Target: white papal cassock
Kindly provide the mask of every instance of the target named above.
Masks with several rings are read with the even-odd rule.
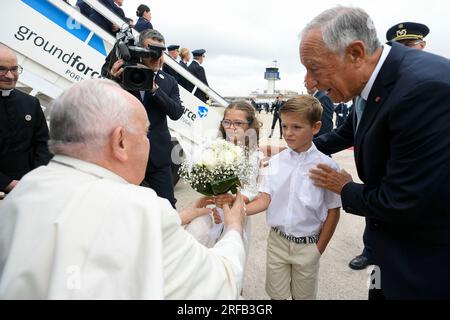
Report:
[[[47,167],[41,167],[27,174],[5,200],[0,201],[0,298],[7,299],[234,299],[239,297],[242,282],[245,254],[242,239],[237,231],[230,231],[211,249],[202,246],[180,226],[180,219],[167,200],[158,197],[153,190],[130,184],[114,173],[91,163],[64,156],[56,156]]]

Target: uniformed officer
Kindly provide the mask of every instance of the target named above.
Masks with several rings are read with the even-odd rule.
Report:
[[[178,45],[169,45],[167,48],[168,54],[171,58],[178,62],[179,58],[179,50],[180,46]],[[180,83],[180,79],[181,77],[175,70],[165,63],[163,66],[163,71],[169,74],[175,78],[178,83]]]
[[[425,48],[427,42],[423,40],[429,33],[429,28],[425,25],[420,23],[412,22],[404,22],[395,25],[390,28],[386,33],[386,37],[388,41],[394,41],[402,44],[409,47],[421,50]]]
[[[336,127],[340,127],[344,122],[351,110],[351,106],[345,103],[339,103],[339,104],[335,106],[334,111],[336,114]]]
[[[51,157],[47,144],[49,137],[49,133],[47,123],[38,99],[20,91],[15,89],[19,76],[22,71],[22,67],[18,65],[16,54],[11,49],[0,43],[0,88],[1,92],[0,103],[0,192],[10,192],[24,175],[33,169],[39,166],[48,164]]]
[[[189,65],[188,70],[201,81],[207,85],[208,85],[204,68],[201,65],[204,61],[206,51],[203,49],[199,49],[192,51],[193,59],[192,63]],[[194,94],[194,95],[202,101],[206,103],[209,98],[205,93],[198,89],[197,88]],[[195,87],[191,84],[189,87],[188,91],[193,91],[191,90]]]
[[[153,29],[153,27],[151,23],[151,18],[152,18],[150,9],[147,5],[143,4],[142,4],[138,6],[136,13],[138,20],[136,23],[134,27],[138,32],[141,32],[148,29]]]

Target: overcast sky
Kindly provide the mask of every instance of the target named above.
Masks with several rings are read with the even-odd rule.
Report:
[[[193,1],[161,0],[124,0],[124,9],[127,16],[136,19],[135,12],[138,5],[142,3],[147,4],[151,10],[153,27],[163,33],[166,39],[166,45],[177,44],[192,50],[202,48],[207,51],[204,65],[210,86],[222,96],[247,95],[256,89],[263,90],[268,86],[263,76],[266,67],[271,65],[273,60],[277,60],[281,78],[275,88],[299,91],[304,90],[303,81],[305,70],[299,61],[298,50],[298,34],[309,21],[322,11],[338,4],[362,7],[373,19],[381,41],[385,41],[386,29],[399,22],[412,21],[425,23],[431,30],[426,39],[428,43],[426,50],[450,58],[450,2],[446,0],[383,0],[375,1],[363,0],[347,1],[319,0],[311,1],[289,0],[197,0]]]

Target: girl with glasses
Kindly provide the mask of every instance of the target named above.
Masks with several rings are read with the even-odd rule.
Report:
[[[265,157],[259,148],[259,135],[262,124],[258,119],[256,115],[256,111],[248,102],[242,101],[230,104],[225,110],[223,118],[219,126],[220,136],[225,139],[235,144],[244,146],[247,152],[248,161],[251,163],[252,169],[251,177],[248,182],[242,186],[241,193],[245,203],[253,200],[258,194],[258,178],[260,171],[260,166],[261,160]],[[201,216],[193,220],[186,228],[195,238],[208,247],[212,247],[220,237],[212,237],[209,231],[212,227],[212,223],[218,224],[222,223],[222,219],[216,210],[214,213],[214,222],[212,222],[209,216]],[[202,203],[213,203],[218,207],[222,208],[224,204],[232,205],[235,197],[231,194],[227,193],[213,197],[205,197]],[[244,239],[248,237],[249,224],[247,223],[245,228]],[[246,248],[248,247],[248,241],[245,240]]]

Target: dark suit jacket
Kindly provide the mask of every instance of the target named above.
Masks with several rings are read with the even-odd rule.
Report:
[[[178,85],[174,78],[160,70],[155,79],[155,81],[159,87],[153,96],[150,91],[146,91],[143,100],[140,91],[132,91],[131,93],[139,99],[143,104],[147,112],[150,123],[150,129],[148,135],[150,143],[150,156],[147,168],[150,169],[166,167],[171,165],[171,158],[172,144],[167,122],[167,116],[173,120],[178,120],[183,114],[184,108],[181,104],[180,99]]]
[[[344,210],[350,213],[366,216],[368,220],[366,232],[373,249],[374,259],[381,269],[381,286],[387,298],[450,298],[450,188],[450,61],[441,57],[393,43],[391,51],[382,67],[370,92],[362,118],[357,131],[355,110],[350,114],[343,126],[314,140],[319,150],[325,153],[333,153],[354,145],[358,175],[364,184],[350,182],[343,188],[341,196]]]
[[[274,116],[280,117],[279,116],[279,110],[281,109],[285,102],[281,100],[276,100],[272,103],[272,107],[274,112]]]
[[[339,103],[334,109],[335,114],[336,112],[336,127],[338,127],[342,125],[345,121],[351,111],[351,109],[353,105],[349,106],[345,103]]]
[[[89,18],[95,23],[109,33],[114,36],[115,34],[112,30],[112,24],[108,19],[104,18],[101,14],[96,11],[92,9]],[[105,6],[111,11],[117,15],[124,20],[125,23],[126,18],[123,10],[115,4],[113,0],[99,0],[99,2]]]
[[[188,69],[188,65],[182,60],[181,61],[180,59],[179,64],[185,68],[186,69]]]
[[[193,60],[189,66],[188,69],[191,73],[204,83],[208,85],[204,68],[195,60]],[[202,101],[205,102],[208,100],[207,95],[197,88],[194,94],[194,95]],[[194,87],[191,83],[188,90],[189,91],[191,91]]]
[[[179,78],[177,80],[179,85],[180,85],[187,90],[189,90],[190,87],[190,82],[188,81],[180,75],[178,75]],[[182,66],[186,69],[188,70],[188,65],[182,60],[180,60],[179,63]],[[192,86],[191,88],[190,90],[192,90]]]
[[[134,27],[134,29],[138,31],[139,32],[141,32],[148,29],[153,29],[153,27],[151,23],[149,21],[142,17],[139,17],[139,18]]]
[[[81,0],[77,0],[76,5],[77,6],[79,7],[81,13],[85,16],[89,18],[92,12],[92,8],[88,4]]]
[[[333,119],[334,105],[330,98],[322,91],[317,91],[317,93],[313,96],[319,100],[323,108],[322,116],[321,120],[322,124],[320,131],[314,136],[317,137],[333,130]]]
[[[181,77],[173,68],[166,64],[164,64],[162,68],[163,71],[168,74],[172,76],[179,84],[180,80]]]
[[[38,99],[22,92],[16,89],[12,91],[9,97],[0,97],[0,192],[13,180],[19,180],[24,175],[33,169],[39,166],[47,164],[51,157],[47,144],[49,137],[49,133],[45,117],[43,113]]]

